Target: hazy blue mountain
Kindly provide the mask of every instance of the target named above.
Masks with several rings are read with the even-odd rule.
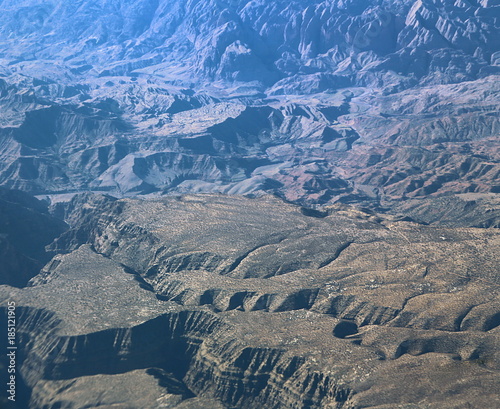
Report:
[[[1,3],[1,46],[3,57],[13,70],[40,77],[42,62],[58,82],[67,82],[73,76],[80,78],[127,75],[139,73],[162,77],[173,82],[206,84],[214,80],[251,82],[256,81],[262,89],[277,83],[275,92],[284,91],[284,85],[300,87],[300,81],[326,74],[325,88],[336,88],[340,85],[403,86],[415,85],[417,80],[433,83],[454,82],[473,79],[497,71],[499,41],[498,30],[499,5],[494,1],[382,1],[224,1],[139,0],[135,1],[5,1]]]
[[[495,193],[500,189],[497,145],[500,59],[499,1],[443,1],[242,1],[112,0],[108,1],[0,1],[0,133],[3,143],[0,152],[0,185],[43,195],[87,190],[106,191],[116,195],[195,192],[252,193],[267,191],[304,204],[322,204],[342,201],[389,207],[394,199],[472,193]]]

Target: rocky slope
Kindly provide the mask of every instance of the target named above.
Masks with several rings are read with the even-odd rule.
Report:
[[[273,197],[249,199],[218,195],[208,195],[151,200],[113,199],[86,195],[78,197],[61,209],[73,227],[51,246],[60,252],[25,289],[0,286],[2,303],[12,299],[17,303],[20,370],[31,408],[127,407],[220,408],[404,408],[412,406],[431,408],[490,407],[498,404],[499,339],[498,268],[499,237],[496,229],[436,228],[344,208],[320,213],[284,203]]]

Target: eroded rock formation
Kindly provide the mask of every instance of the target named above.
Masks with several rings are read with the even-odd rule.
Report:
[[[177,198],[149,200],[115,200],[88,195],[76,197],[64,211],[72,228],[51,246],[60,253],[24,289],[1,286],[1,301],[16,300],[22,353],[20,373],[30,395],[29,408],[74,408],[88,406],[206,408],[315,408],[406,407],[412,404],[435,408],[467,406],[486,407],[498,401],[499,341],[498,266],[499,237],[496,229],[437,228],[345,208],[319,213],[284,203],[273,197],[254,199],[216,195],[189,195]]]

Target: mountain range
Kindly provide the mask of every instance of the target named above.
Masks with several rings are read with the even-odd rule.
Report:
[[[394,210],[401,199],[413,199],[412,207],[422,207],[421,199],[453,195],[456,209],[492,201],[490,193],[499,193],[498,145],[499,59],[498,17],[500,5],[493,1],[324,1],[278,2],[240,1],[139,1],[47,1],[1,2],[0,30],[2,133],[0,185],[58,199],[56,195],[86,191],[107,192],[116,196],[200,192],[252,194],[269,193],[309,206],[354,202],[385,211]],[[496,216],[478,223],[497,225]],[[475,194],[474,199],[457,195]]]
[[[17,0],[0,0],[0,296],[2,312],[15,301],[17,318],[17,406],[0,394],[0,405],[24,409],[131,408],[222,409],[393,409],[492,408],[500,405],[499,369],[500,311],[498,295],[500,204],[500,0]],[[8,360],[0,356],[0,381],[7,374]],[[0,338],[0,349],[7,350],[7,337]]]

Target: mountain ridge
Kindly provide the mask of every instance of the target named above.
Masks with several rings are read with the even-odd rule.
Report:
[[[357,201],[378,210],[398,206],[389,202],[415,197],[497,192],[498,173],[498,79],[497,2],[456,1],[443,3],[435,0],[391,2],[321,1],[266,3],[262,1],[196,1],[68,2],[27,0],[22,2],[1,1],[0,30],[2,133],[4,137],[0,170],[0,185],[46,195],[86,191],[104,191],[118,196],[193,192],[272,193],[308,206]]]

